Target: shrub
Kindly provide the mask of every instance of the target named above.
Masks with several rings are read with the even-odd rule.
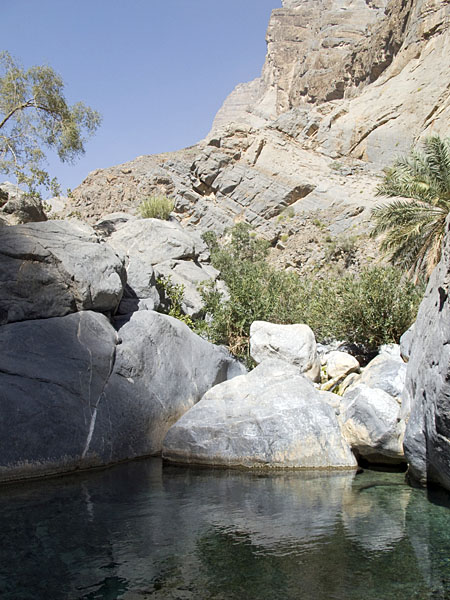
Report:
[[[140,203],[139,210],[140,215],[144,218],[155,218],[163,220],[168,220],[170,214],[174,208],[174,201],[164,196],[152,196]]]
[[[348,266],[352,263],[356,253],[356,238],[353,236],[348,237],[344,236],[339,236],[333,239],[333,238],[327,236],[325,240],[328,245],[325,250],[325,260],[330,261],[337,260],[340,258],[344,259],[345,265]]]
[[[332,277],[311,285],[308,305],[302,308],[307,323],[311,326],[319,340],[334,338],[364,345],[370,351],[385,343],[397,343],[400,337],[413,322],[424,291],[423,285],[415,285],[405,277],[401,270],[393,267],[378,267],[365,268],[359,275],[346,275],[340,278]]]
[[[166,277],[159,277],[157,280],[157,287],[163,299],[164,308],[163,308],[162,312],[179,320],[187,324],[190,328],[194,328],[194,324],[190,316],[183,314],[182,305],[184,294],[184,284],[176,284],[172,282],[170,275]]]
[[[210,317],[206,333],[212,342],[226,344],[235,355],[249,361],[249,329],[254,320],[264,320],[276,323],[306,323],[312,328],[318,341],[340,339],[365,345],[369,351],[384,343],[398,342],[400,335],[413,323],[423,291],[404,277],[400,270],[390,267],[378,267],[364,270],[359,276],[349,275],[342,277],[330,276],[320,280],[312,276],[301,278],[293,272],[277,271],[266,262],[267,242],[251,237],[248,227],[241,224],[232,233],[230,243],[221,249],[214,235],[209,232],[204,238],[210,248],[212,264],[221,271],[221,276],[228,286],[229,298],[225,300],[213,283],[204,286],[202,292],[205,308]]]

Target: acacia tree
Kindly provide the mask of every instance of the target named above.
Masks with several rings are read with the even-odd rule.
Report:
[[[435,135],[423,140],[423,150],[416,149],[408,156],[397,160],[391,167],[386,170],[384,179],[377,189],[377,194],[396,198],[392,202],[375,207],[372,213],[375,221],[374,235],[384,234],[381,248],[389,252],[392,262],[409,270],[416,278],[421,274],[427,278],[440,259],[442,242],[445,231],[445,222],[450,210],[450,138],[443,139]]]
[[[38,188],[42,186],[55,192],[56,179],[51,179],[45,168],[45,149],[54,149],[62,162],[73,162],[76,157],[84,154],[84,144],[87,138],[95,132],[101,121],[99,113],[81,102],[69,107],[64,96],[64,84],[60,76],[49,66],[34,66],[25,71],[7,51],[0,52],[0,173],[15,175],[18,185],[26,185],[30,194],[38,195]]]

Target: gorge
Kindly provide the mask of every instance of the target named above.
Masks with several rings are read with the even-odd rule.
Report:
[[[218,112],[208,136],[196,145],[168,154],[140,156],[124,164],[91,172],[62,205],[43,208],[7,184],[0,185],[0,380],[0,473],[4,575],[0,576],[0,590],[6,598],[299,598],[420,598],[450,598],[449,531],[450,450],[449,333],[450,223],[447,219],[441,260],[430,278],[415,324],[397,343],[380,347],[376,356],[362,357],[343,340],[319,344],[307,323],[270,323],[255,318],[249,337],[252,371],[227,350],[187,327],[203,316],[200,283],[211,282],[226,300],[228,292],[203,234],[210,231],[226,242],[231,228],[244,223],[269,246],[268,262],[279,270],[320,279],[329,270],[359,274],[372,264],[384,264],[371,220],[382,169],[430,135],[450,136],[450,2],[446,0],[283,0],[283,7],[273,10],[267,33],[267,55],[260,79],[237,85]],[[170,219],[140,218],[139,205],[153,195],[174,199]],[[177,319],[169,314],[169,282],[183,290]],[[15,552],[25,570],[25,583],[8,561]],[[32,532],[28,561],[28,526]],[[66,511],[73,522],[63,523]]]

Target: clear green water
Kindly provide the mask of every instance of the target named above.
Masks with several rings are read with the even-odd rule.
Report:
[[[435,496],[405,486],[403,474],[366,472],[362,474],[252,473],[222,470],[163,467],[157,459],[126,464],[96,473],[0,488],[0,596],[1,600],[116,599],[146,599],[331,600],[450,599],[450,514],[448,498],[443,492]]]

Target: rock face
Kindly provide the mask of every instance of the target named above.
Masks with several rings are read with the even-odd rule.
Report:
[[[264,93],[254,110],[270,116],[276,116],[292,107],[305,103],[321,102],[342,98],[346,85],[342,65],[351,50],[369,35],[370,28],[383,14],[385,0],[372,3],[367,3],[362,0],[328,0],[319,4],[313,0],[284,0],[282,9],[273,10],[266,37],[267,45],[267,55],[262,74]]]
[[[241,84],[235,88],[219,111],[213,124],[213,130],[225,124],[226,120],[258,126],[301,104],[323,102],[342,98],[348,83],[349,75],[344,69],[345,62],[352,49],[371,34],[371,27],[382,18],[386,1],[366,3],[362,0],[326,0],[318,4],[315,0],[283,0],[283,7],[273,10],[266,36],[267,54],[261,77],[247,84]]]
[[[2,459],[0,470],[0,480],[21,478],[71,470],[81,465],[90,466],[103,463],[99,446],[102,436],[96,427],[96,419],[106,408],[104,390],[113,365],[117,338],[116,333],[104,315],[90,312],[81,312],[62,317],[14,323],[0,327],[0,371],[1,381],[0,452]],[[102,432],[109,440],[112,432],[108,429]]]
[[[2,458],[0,481],[31,477],[114,463],[123,460],[160,452],[162,439],[170,426],[213,385],[243,372],[243,367],[233,360],[226,351],[199,338],[180,321],[150,311],[135,313],[116,331],[105,316],[91,311],[84,311],[65,316],[10,324],[0,327],[0,376],[1,380],[0,451]]]
[[[308,380],[299,374],[296,368],[280,361],[270,360],[264,362],[248,374],[216,386],[204,395],[202,399],[170,429],[163,443],[163,458],[174,462],[246,467],[251,468],[269,467],[314,468],[355,468],[356,462],[348,446],[342,438],[333,408],[326,403]]]
[[[309,326],[303,324],[283,325],[275,324],[262,321],[254,321],[250,329],[250,355],[258,364],[268,359],[279,359],[297,367],[299,371],[314,381],[318,381],[320,374],[320,364],[317,354],[314,334]]]
[[[44,222],[0,228],[0,257],[2,268],[0,275],[0,324],[16,321],[61,316],[79,310],[95,310],[101,312],[114,312],[121,299],[125,282],[125,273],[123,261],[109,246],[100,243],[93,229],[86,224],[63,221],[48,221]]]
[[[317,141],[328,155],[351,155],[380,164],[390,163],[396,155],[408,152],[413,143],[422,135],[433,133],[448,135],[450,108],[448,89],[450,74],[450,39],[448,35],[450,8],[448,2],[429,2],[425,0],[410,0],[406,2],[395,1],[390,3],[388,14],[373,34],[373,43],[369,42],[355,48],[354,53],[358,58],[354,66],[359,78],[368,75],[370,83],[360,93],[350,100],[341,102],[322,123],[317,133]]]
[[[348,154],[384,165],[400,152],[407,152],[415,139],[425,131],[448,133],[449,104],[447,87],[450,75],[448,27],[450,20],[450,9],[447,2],[430,2],[423,0],[365,2],[361,0],[327,0],[319,4],[313,0],[284,0],[282,9],[273,10],[267,33],[267,57],[258,86],[253,83],[237,87],[219,112],[215,127],[222,125],[224,113],[232,121],[257,127],[296,107],[307,108],[298,121],[298,130],[307,115],[313,116],[312,106],[318,106],[321,115],[311,121],[308,135],[315,137],[322,151],[335,157]]]
[[[409,466],[409,474],[412,479],[422,484],[436,482],[450,490],[450,387],[449,383],[450,347],[450,304],[448,299],[450,279],[450,244],[449,221],[447,221],[447,232],[440,263],[431,276],[424,299],[420,307],[414,330],[407,371],[402,413],[406,416],[411,412],[406,429],[404,447]]]

